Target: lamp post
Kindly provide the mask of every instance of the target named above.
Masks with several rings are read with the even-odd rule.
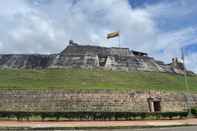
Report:
[[[187,99],[188,113],[188,117],[191,117],[192,116],[191,109],[191,98],[192,100],[190,93],[189,94],[190,91],[187,77],[187,71],[185,65],[185,58],[184,53],[184,49],[182,46],[181,51],[181,52],[183,63],[184,75],[184,79],[185,87],[187,91],[186,97]]]

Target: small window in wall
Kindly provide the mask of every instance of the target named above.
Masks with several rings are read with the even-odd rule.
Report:
[[[154,98],[148,98],[148,103],[150,112],[160,112],[161,110],[161,98],[156,98],[158,97]]]
[[[98,56],[99,58],[99,65],[102,67],[104,67],[106,63],[107,59],[107,56]]]

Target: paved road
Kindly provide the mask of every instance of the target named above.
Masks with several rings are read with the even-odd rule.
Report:
[[[0,131],[1,129],[10,128],[24,128],[37,129],[37,128],[52,129],[57,128],[55,129],[70,128],[74,128],[78,127],[78,128],[95,127],[131,127],[154,126],[171,126],[190,125],[195,125],[196,127],[184,127],[168,128],[164,128],[138,129],[123,129],[119,130],[115,129],[99,130],[97,131],[197,131],[197,123],[197,119],[185,119],[181,120],[155,120],[135,121],[57,121],[59,122],[51,121],[6,121],[0,121]]]
[[[25,129],[21,128],[23,129],[19,128],[11,129],[4,128],[6,129],[0,129],[0,130],[5,131],[197,131],[197,126],[192,126],[188,127],[189,126],[185,127],[170,127],[166,128],[168,127],[164,128],[153,128],[137,129],[90,129],[92,130],[88,129],[81,130],[63,129],[27,129],[27,128]]]
[[[94,130],[95,131],[197,131],[197,126],[192,126],[194,127],[178,127],[164,128],[151,128],[147,129],[149,128],[145,129],[114,129],[100,130]],[[89,130],[89,131],[93,131],[93,130]]]

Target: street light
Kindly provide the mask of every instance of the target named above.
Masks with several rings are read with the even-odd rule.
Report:
[[[192,116],[191,109],[191,100],[192,98],[190,93],[188,92],[190,92],[187,76],[187,71],[185,65],[185,58],[184,53],[184,49],[182,46],[181,51],[181,53],[182,57],[181,55],[183,63],[184,75],[184,79],[185,87],[187,90],[186,98],[187,98],[188,113],[188,117],[191,117]]]

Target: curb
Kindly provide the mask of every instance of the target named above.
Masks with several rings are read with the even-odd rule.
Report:
[[[82,130],[97,129],[137,129],[152,128],[162,128],[177,127],[186,127],[197,126],[197,124],[184,124],[182,125],[174,125],[158,126],[151,126],[153,125],[147,126],[105,126],[107,127],[103,126],[99,127],[98,126],[94,127],[95,126],[79,127],[0,127],[0,130],[19,130],[17,131],[26,130],[41,130],[39,131],[44,130]]]

